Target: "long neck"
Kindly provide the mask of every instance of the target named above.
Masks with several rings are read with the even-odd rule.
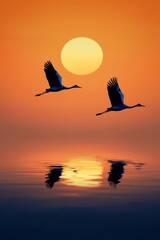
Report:
[[[74,84],[73,86],[67,87],[65,85],[64,89],[66,90],[74,88],[76,88],[76,86]]]
[[[140,105],[136,104],[132,106],[128,106],[125,108],[134,108],[139,106]]]
[[[76,88],[78,87],[74,85],[67,88],[68,89]]]

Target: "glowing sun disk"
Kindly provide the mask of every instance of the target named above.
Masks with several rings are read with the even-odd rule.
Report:
[[[84,75],[89,74],[97,70],[100,66],[102,62],[103,58],[103,53],[101,48],[99,44],[95,41],[89,38],[83,37],[79,37],[71,40],[66,43],[62,49],[61,54],[61,59],[62,63],[64,66],[68,71],[78,75]]]

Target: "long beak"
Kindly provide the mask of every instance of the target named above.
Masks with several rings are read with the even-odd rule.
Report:
[[[145,105],[141,105],[143,107],[147,107]]]

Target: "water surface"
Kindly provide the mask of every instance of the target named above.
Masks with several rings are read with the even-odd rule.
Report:
[[[158,160],[158,151],[151,149],[147,151],[136,150],[123,152],[105,147],[103,148],[98,145],[90,146],[79,146],[74,148],[72,145],[61,150],[60,146],[53,149],[42,148],[38,149],[33,147],[27,148],[15,148],[11,151],[5,152],[1,167],[0,182],[0,189],[1,235],[0,239],[4,240],[35,239],[45,239],[49,238],[58,239],[88,239],[92,240],[97,239],[149,239],[159,240],[159,235],[158,231],[159,227],[160,174],[160,166]]]

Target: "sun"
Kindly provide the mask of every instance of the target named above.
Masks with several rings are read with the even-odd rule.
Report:
[[[79,37],[72,39],[65,44],[62,49],[61,54],[61,60],[64,67],[70,72],[79,75],[86,75],[91,73],[95,71],[99,68],[102,63],[103,59],[103,52],[101,46],[94,40],[89,38],[83,37]]]

